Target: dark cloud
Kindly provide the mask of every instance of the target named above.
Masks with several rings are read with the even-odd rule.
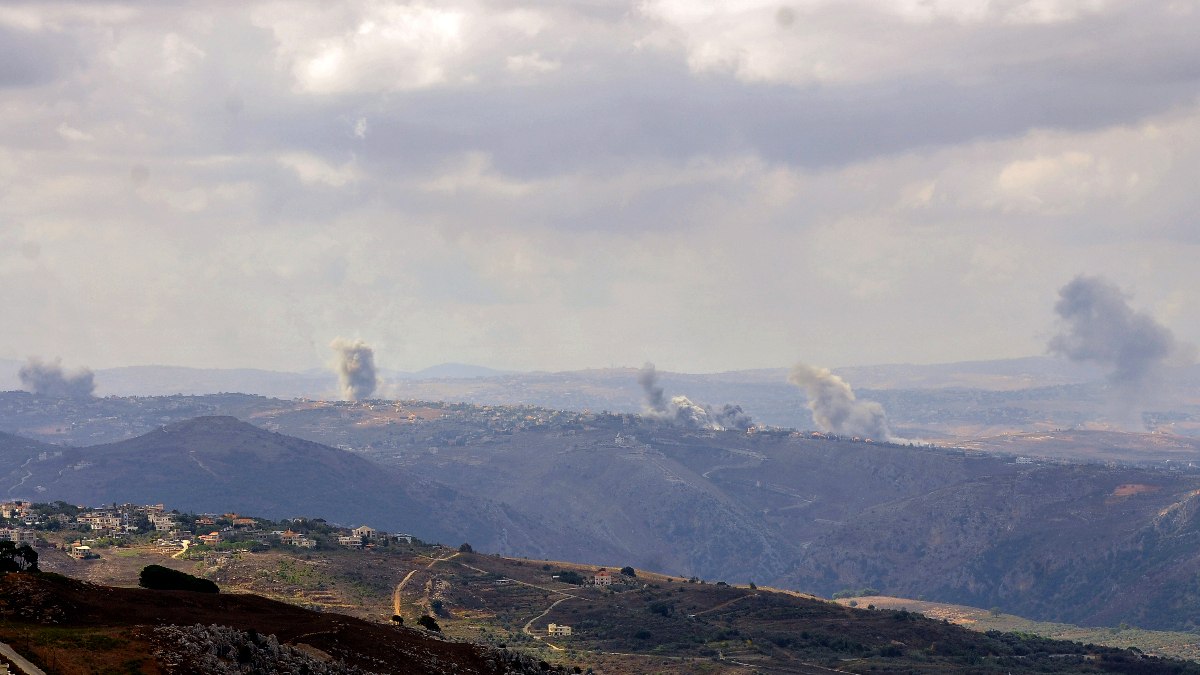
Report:
[[[604,54],[605,68],[595,68],[586,60],[600,55],[570,54],[564,56],[566,77],[549,77],[534,87],[489,86],[445,87],[396,94],[371,110],[371,144],[363,149],[366,160],[412,169],[454,152],[489,152],[501,172],[525,179],[632,161],[746,153],[805,168],[836,167],[882,155],[1020,135],[1032,129],[1084,130],[1133,121],[1193,101],[1200,78],[1200,42],[1187,37],[1194,25],[1185,20],[1174,25],[1161,11],[1144,8],[1061,25],[964,28],[949,44],[930,47],[945,50],[945,62],[904,70],[886,78],[873,75],[808,84],[742,81],[730,73],[692,73],[676,53],[650,49]],[[282,121],[276,131],[337,145],[335,137]],[[830,21],[832,29],[853,33],[859,16],[847,8],[846,15]],[[1046,34],[1070,48],[1071,59],[1044,45]],[[898,46],[929,37],[910,27]],[[320,113],[311,123],[323,125],[329,116]]]
[[[18,375],[22,385],[29,391],[40,396],[70,399],[86,399],[92,396],[95,388],[94,375],[90,369],[82,368],[72,372],[65,372],[62,368],[60,358],[48,363],[32,356],[19,370]]]
[[[14,30],[0,26],[0,89],[30,87],[45,84],[56,80],[81,60],[76,45],[67,36]]]

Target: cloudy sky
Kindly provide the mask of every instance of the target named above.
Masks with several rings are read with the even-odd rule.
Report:
[[[827,365],[984,359],[1045,353],[1058,289],[1078,273],[1107,276],[1184,341],[1200,342],[1200,39],[1200,2],[1185,0],[872,0],[560,2],[487,2],[0,3],[0,358],[62,357],[68,367],[149,364],[300,369],[324,365],[334,336],[365,339],[386,368],[415,369],[450,360],[517,369],[567,369],[656,362],[660,368],[695,372],[812,362]]]

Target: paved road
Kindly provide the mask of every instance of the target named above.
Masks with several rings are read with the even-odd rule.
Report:
[[[0,654],[13,662],[17,671],[24,673],[26,675],[46,675],[46,673],[28,660],[21,656],[6,643],[0,642]]]

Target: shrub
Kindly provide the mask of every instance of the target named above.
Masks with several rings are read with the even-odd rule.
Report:
[[[219,588],[215,582],[159,565],[149,565],[143,568],[139,576],[139,586],[154,590],[178,590],[208,593],[219,593]]]
[[[630,566],[626,566],[620,569],[620,573],[625,576],[632,577],[636,577],[636,573],[634,569]]]
[[[575,571],[568,570],[559,573],[557,576],[559,581],[565,583],[576,585],[584,585],[585,581],[584,577]]]
[[[440,626],[433,617],[427,615],[423,615],[418,619],[417,623],[428,630],[437,632],[441,632]]]
[[[669,617],[673,612],[673,606],[667,602],[659,601],[649,603],[648,610],[653,613],[659,614],[665,617]]]

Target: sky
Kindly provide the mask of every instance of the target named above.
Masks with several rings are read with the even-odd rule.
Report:
[[[0,14],[0,358],[61,357],[67,367],[151,364],[300,370],[328,364],[334,337],[367,341],[380,367],[412,371],[446,361],[545,371],[656,363],[660,369],[702,372],[808,363],[833,366],[1004,358],[1046,353],[1058,290],[1078,274],[1106,277],[1184,342],[1200,343],[1200,192],[1200,2],[1182,0],[827,0],[712,2],[693,1],[353,2],[3,2]]]

